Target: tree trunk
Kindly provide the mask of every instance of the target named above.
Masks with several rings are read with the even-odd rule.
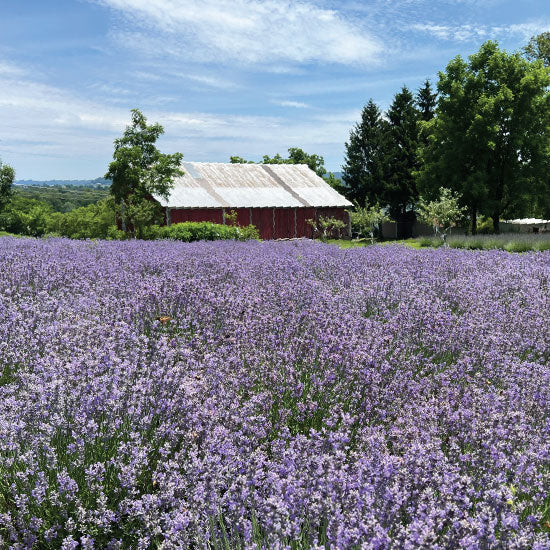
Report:
[[[126,228],[125,209],[125,202],[123,198],[121,201],[121,227],[123,232],[126,233]]]
[[[498,211],[494,212],[492,216],[491,216],[493,224],[493,229],[494,233],[499,234],[500,232],[499,219],[500,221],[500,213],[501,212]]]
[[[471,234],[476,236],[477,232],[477,209],[475,205],[473,205],[471,211]]]

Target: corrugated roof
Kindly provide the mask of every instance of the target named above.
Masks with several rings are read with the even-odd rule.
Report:
[[[231,208],[292,207],[348,207],[353,205],[332,188],[320,177],[306,165],[270,164],[242,164],[185,162],[181,164],[185,174],[175,180],[173,188],[167,200],[157,195],[152,195],[162,206],[172,208]]]
[[[533,218],[524,218],[522,219],[507,220],[503,222],[506,223],[512,224],[527,225],[532,225],[545,224],[550,223],[550,220],[537,219]]]

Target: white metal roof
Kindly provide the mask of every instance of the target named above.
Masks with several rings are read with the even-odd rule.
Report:
[[[353,205],[306,165],[270,164],[243,164],[183,162],[184,175],[175,179],[174,186],[167,200],[159,195],[152,195],[162,206],[172,208],[234,208],[251,207],[255,208],[268,207],[348,207]]]
[[[507,220],[503,222],[505,223],[523,225],[534,225],[545,224],[550,223],[550,220],[546,220],[533,218],[524,218],[522,219]]]

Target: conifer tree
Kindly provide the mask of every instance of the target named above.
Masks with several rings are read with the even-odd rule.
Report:
[[[414,220],[414,214],[413,209],[418,197],[414,172],[418,170],[419,165],[418,154],[419,139],[418,132],[418,114],[413,95],[405,85],[396,95],[387,113],[388,122],[387,137],[387,144],[384,148],[384,187],[382,204],[388,206],[391,217],[398,222],[409,222]]]
[[[370,203],[382,202],[384,189],[383,153],[384,153],[387,123],[382,116],[379,108],[371,98],[362,111],[361,120],[351,131],[349,140],[346,144],[345,162],[343,166],[343,180],[347,197],[351,200],[363,205],[367,199]]]
[[[418,91],[416,95],[416,102],[420,115],[420,119],[426,122],[434,118],[437,101],[437,92],[432,91],[430,80],[426,79],[423,86]]]

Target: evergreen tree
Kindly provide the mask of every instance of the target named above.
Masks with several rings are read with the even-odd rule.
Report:
[[[420,115],[420,119],[426,122],[434,118],[437,102],[437,92],[432,91],[430,80],[426,79],[423,86],[418,91],[416,95],[416,102]]]
[[[383,153],[386,135],[387,123],[382,116],[379,108],[371,98],[362,111],[361,120],[351,131],[349,141],[345,144],[346,150],[342,178],[345,185],[345,194],[351,200],[363,205],[367,201],[371,203],[382,202],[384,189]]]
[[[413,209],[418,197],[414,172],[418,170],[419,165],[418,154],[419,139],[418,130],[418,116],[413,95],[405,85],[396,95],[387,113],[388,122],[387,135],[387,143],[384,148],[384,187],[382,204],[388,207],[390,215],[396,222],[407,222],[414,221],[414,214]]]

